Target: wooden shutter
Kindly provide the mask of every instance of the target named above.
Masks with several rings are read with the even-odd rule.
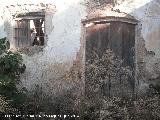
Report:
[[[21,21],[16,21],[15,36],[16,43],[17,47],[23,47],[30,46],[31,45],[30,41],[31,43],[30,36],[30,21],[28,20],[19,20]]]

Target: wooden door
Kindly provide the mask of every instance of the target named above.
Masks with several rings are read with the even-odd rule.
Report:
[[[110,23],[105,23],[107,24],[94,24],[91,26],[86,28],[86,60],[87,62],[91,62],[93,61],[95,57],[101,57],[104,52],[106,51],[109,41]]]
[[[123,79],[123,82],[124,86],[122,88],[121,84],[122,82],[118,82],[122,80],[121,79],[117,73],[117,78],[111,80],[109,77],[106,81],[105,79],[107,78],[103,78],[103,76],[104,75],[99,72],[102,76],[100,76],[100,79],[104,79],[105,82],[101,83],[101,91],[98,91],[98,93],[96,93],[96,95],[100,95],[101,94],[106,96],[110,96],[112,94],[118,94],[122,92],[120,91],[134,91],[134,68],[135,70],[134,61],[134,56],[135,36],[135,25],[121,22],[112,22],[108,23],[104,23],[94,24],[93,25],[86,28],[86,46],[85,56],[86,60],[85,83],[85,93],[89,98],[93,98],[95,97],[95,93],[92,91],[94,91],[92,85],[94,86],[95,84],[94,79],[97,83],[97,80],[99,76],[97,74],[96,79],[93,74],[94,78],[89,74],[93,72],[92,71],[91,69],[88,69],[89,65],[94,61],[96,57],[99,58],[103,55],[108,48],[112,50],[115,55],[124,61],[123,65],[128,66],[133,69],[133,76],[129,76],[129,80],[125,79],[125,82]],[[96,71],[96,70],[92,70],[94,71]]]
[[[114,53],[117,56],[119,56],[119,58],[124,60],[126,65],[131,66],[129,67],[134,67],[134,55],[135,37],[135,25],[126,23],[118,22],[109,22],[111,23],[94,24],[91,26],[86,28],[86,62],[90,61],[91,62],[93,61],[96,56],[100,57],[105,53],[106,49],[110,48]]]

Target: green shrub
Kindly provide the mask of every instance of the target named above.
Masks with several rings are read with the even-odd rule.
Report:
[[[8,50],[6,44],[6,38],[2,38],[1,40],[0,38],[0,95],[4,96],[8,99],[12,101],[10,102],[15,106],[23,102],[24,97],[25,95],[17,89],[16,85],[20,82],[19,81],[20,74],[24,72],[26,67],[25,66],[22,62],[22,57],[19,53],[15,53]]]

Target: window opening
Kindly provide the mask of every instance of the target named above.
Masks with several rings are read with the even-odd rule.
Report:
[[[20,18],[16,20],[15,21],[15,42],[17,47],[24,47],[37,45],[38,46],[42,46],[44,45],[45,29],[45,21],[44,17],[25,16],[25,17]]]

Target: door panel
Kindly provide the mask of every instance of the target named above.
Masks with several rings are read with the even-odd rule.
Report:
[[[122,31],[123,27],[122,23],[118,22],[111,22],[110,33],[110,37],[109,44],[111,51],[112,49],[115,55],[120,57],[121,59],[122,57]]]
[[[123,24],[123,28],[122,35],[123,39],[122,44],[122,59],[124,59],[127,65],[131,67],[132,68],[134,68],[134,60],[135,52],[134,48],[135,44],[135,25],[124,23]]]
[[[86,61],[88,61],[92,62],[96,56],[101,57],[106,50],[106,49],[110,48],[114,53],[117,56],[119,56],[119,58],[124,60],[126,65],[131,66],[129,67],[134,67],[134,55],[135,37],[135,25],[130,24],[126,23],[118,22],[109,22],[111,23],[95,24],[91,26],[86,28]]]
[[[110,23],[105,23],[107,24],[95,24],[87,28],[86,29],[86,61],[90,60],[91,63],[95,57],[98,56],[100,57],[104,53],[107,48],[109,41],[109,33]]]

